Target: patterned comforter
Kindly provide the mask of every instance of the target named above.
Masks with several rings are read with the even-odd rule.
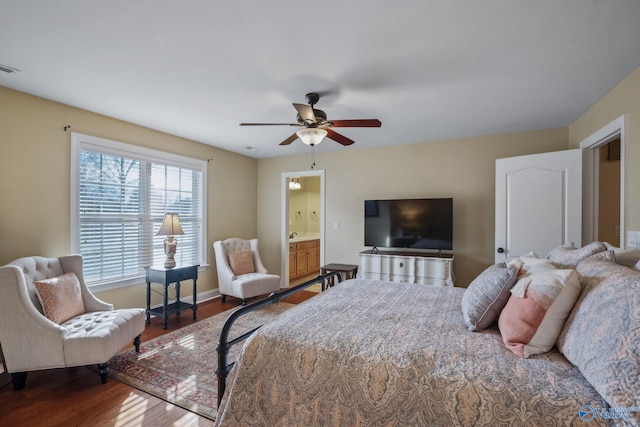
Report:
[[[468,332],[463,321],[460,304],[464,289],[356,279],[346,281],[287,311],[253,335],[245,344],[230,377],[216,423],[220,426],[406,426],[540,425],[549,426],[583,425],[578,414],[582,406],[603,407],[605,402],[574,366],[555,350],[526,359],[518,357],[505,348],[497,327],[481,332]],[[596,418],[589,426],[599,425]]]

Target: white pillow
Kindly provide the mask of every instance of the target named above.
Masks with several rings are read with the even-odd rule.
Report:
[[[507,264],[508,267],[517,269],[519,276],[537,271],[549,269],[555,269],[556,267],[551,261],[543,258],[539,258],[534,252],[530,252],[522,256],[511,260]]]

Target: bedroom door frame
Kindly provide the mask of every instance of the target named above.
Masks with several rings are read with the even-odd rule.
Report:
[[[625,183],[626,179],[625,166],[625,125],[626,115],[623,114],[581,141],[579,145],[583,152],[583,169],[584,173],[583,192],[583,243],[588,243],[597,239],[598,233],[599,203],[599,147],[606,144],[619,137],[620,143],[620,248],[626,248],[627,242],[625,199]]]
[[[324,265],[325,231],[326,216],[325,201],[325,170],[307,170],[309,171],[287,172],[283,172],[281,176],[281,199],[282,203],[281,208],[281,261],[282,283],[289,287],[289,189],[288,187],[290,178],[309,177],[319,177],[320,181],[320,243],[320,266]]]

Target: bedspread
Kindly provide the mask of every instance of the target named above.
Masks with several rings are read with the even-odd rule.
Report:
[[[343,282],[282,314],[247,340],[232,371],[217,422],[221,426],[365,426],[538,425],[551,426],[582,425],[579,415],[580,406],[604,407],[605,402],[574,366],[555,350],[526,359],[520,358],[506,349],[496,327],[480,332],[469,332],[464,324],[460,304],[464,289],[355,279]],[[599,425],[596,418],[590,425]]]

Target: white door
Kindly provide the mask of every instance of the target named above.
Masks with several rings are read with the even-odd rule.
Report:
[[[563,244],[573,242],[577,247],[581,247],[582,190],[582,149],[563,151],[515,157],[496,160],[495,262],[500,262],[520,256],[531,251],[542,257],[546,256],[550,250]]]

